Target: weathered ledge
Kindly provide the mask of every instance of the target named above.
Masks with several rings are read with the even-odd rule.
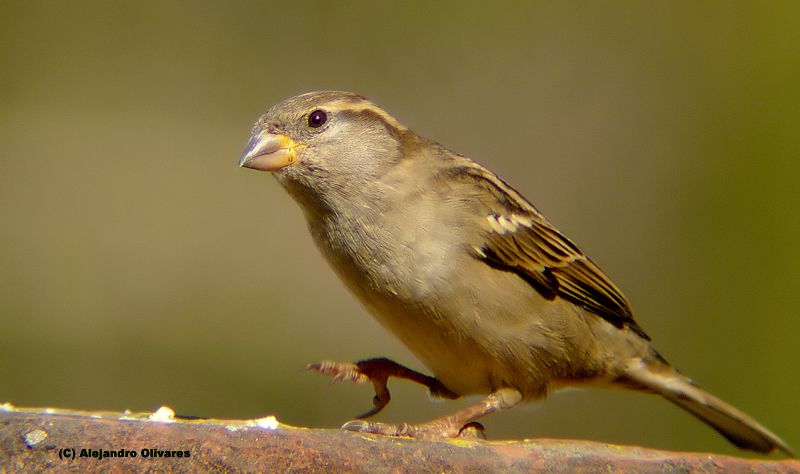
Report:
[[[702,453],[665,451],[584,441],[542,439],[515,441],[486,441],[474,439],[431,441],[384,437],[327,429],[303,429],[280,424],[274,417],[252,420],[177,420],[171,410],[164,408],[155,413],[120,413],[18,408],[0,404],[0,472],[40,472],[46,469],[115,472],[143,471],[196,472],[465,472],[528,472],[535,471],[575,473],[607,471],[660,472],[718,472],[779,473],[800,472],[800,460],[758,460]]]

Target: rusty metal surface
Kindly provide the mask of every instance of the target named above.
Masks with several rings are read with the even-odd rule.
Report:
[[[167,412],[158,415],[19,409],[0,405],[0,472],[40,472],[46,470],[85,472],[367,472],[529,472],[536,471],[558,473],[605,472],[718,472],[779,473],[800,472],[798,460],[758,460],[700,453],[664,451],[583,441],[541,439],[518,441],[449,440],[429,441],[385,437],[324,429],[302,429],[279,424],[274,418],[255,420],[176,420]],[[117,457],[100,457],[100,451],[115,452]]]

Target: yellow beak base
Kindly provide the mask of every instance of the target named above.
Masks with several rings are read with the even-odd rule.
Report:
[[[274,172],[295,162],[296,158],[295,150],[299,145],[289,137],[281,134],[275,134],[265,131],[252,136],[239,161],[239,166],[257,170]]]

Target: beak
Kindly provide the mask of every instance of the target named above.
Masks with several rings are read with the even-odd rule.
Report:
[[[257,170],[274,172],[295,162],[297,157],[295,151],[300,145],[286,135],[270,133],[269,131],[265,130],[252,136],[241,156],[239,162],[240,167],[245,167]]]

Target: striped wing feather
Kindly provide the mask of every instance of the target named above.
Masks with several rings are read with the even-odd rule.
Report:
[[[495,268],[516,273],[548,299],[562,297],[601,317],[618,328],[628,326],[644,338],[650,340],[633,318],[631,307],[619,288],[607,277],[603,271],[541,215],[528,201],[506,183],[474,162],[470,162],[456,172],[490,192],[491,197],[486,204],[489,212],[486,218],[488,225],[484,241],[475,248],[477,256]]]

